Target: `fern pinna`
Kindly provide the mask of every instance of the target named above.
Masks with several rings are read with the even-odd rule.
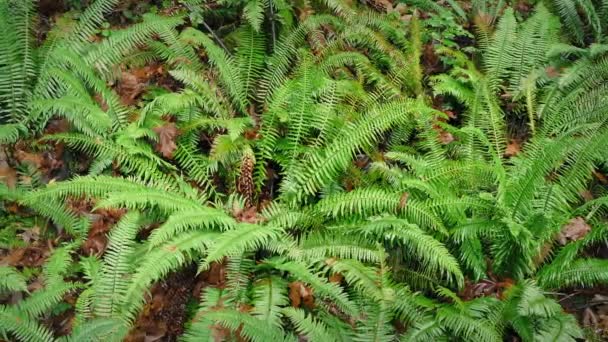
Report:
[[[563,305],[586,289],[600,288],[608,281],[607,262],[599,251],[608,243],[606,179],[608,49],[604,46],[606,5],[600,1],[541,1],[525,10],[506,1],[441,2],[405,0],[403,5],[384,2],[248,0],[212,2],[185,0],[127,19],[127,27],[104,32],[105,22],[116,20],[118,0],[96,0],[75,17],[69,12],[56,17],[53,28],[38,39],[37,1],[0,0],[0,27],[6,34],[0,41],[0,164],[3,231],[0,235],[0,335],[7,341],[116,341],[144,339],[280,341],[500,341],[510,338],[526,341],[570,341],[595,338]],[[158,308],[156,295],[176,274],[203,285],[195,291],[188,289],[178,315],[184,323],[155,337],[143,324]],[[40,264],[29,266],[15,261],[30,239],[49,239]],[[136,92],[124,95],[129,70],[152,70],[156,73]],[[476,46],[463,46],[444,38],[457,31],[476,40]],[[61,160],[61,173],[34,156],[38,153]],[[57,331],[53,322],[69,311],[69,328]],[[23,225],[36,225],[36,230],[23,232]]]

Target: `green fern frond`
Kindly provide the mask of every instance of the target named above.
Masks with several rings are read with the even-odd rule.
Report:
[[[287,285],[286,281],[278,277],[269,277],[258,280],[253,286],[253,297],[252,302],[254,307],[251,315],[271,325],[279,327],[281,326],[281,316],[282,312],[281,308],[287,305],[289,302],[287,295]]]
[[[180,211],[171,215],[164,224],[154,230],[148,239],[150,248],[157,247],[162,244],[184,232],[202,228],[206,230],[217,228],[221,230],[230,230],[236,228],[236,221],[221,211],[216,209],[203,207],[198,209],[190,211]]]
[[[354,304],[343,291],[341,287],[334,283],[328,282],[328,280],[315,273],[304,263],[276,259],[274,260],[266,260],[265,262],[274,268],[283,271],[288,272],[296,279],[310,285],[317,296],[331,300],[342,312],[355,317],[358,311]]]
[[[18,271],[14,267],[8,266],[0,266],[0,279],[2,279],[0,283],[0,292],[4,293],[8,292],[19,291],[27,291],[27,286],[25,277]]]
[[[45,327],[39,324],[35,321],[24,315],[13,311],[3,306],[0,306],[0,331],[4,334],[9,332],[15,335],[20,341],[31,342],[50,342],[54,340],[52,332]]]
[[[264,14],[265,10],[269,5],[268,0],[249,0],[246,4],[243,9],[243,17],[251,26],[256,32],[260,32],[261,25],[264,19]]]
[[[516,38],[516,29],[517,23],[512,9],[508,8],[502,16],[499,23],[495,34],[486,52],[484,60],[484,64],[489,81],[489,85],[493,92],[497,90],[503,77],[509,75],[510,59],[510,54],[514,46]]]
[[[53,115],[58,115],[64,117],[80,131],[90,136],[106,135],[112,124],[110,117],[100,108],[97,105],[84,103],[81,98],[67,97],[67,96],[59,99],[43,100],[39,100],[32,103],[34,120],[38,120],[46,122]]]
[[[608,274],[605,270],[608,263],[605,260],[589,258],[590,259],[578,259],[572,262],[567,268],[552,274],[551,278],[542,278],[542,286],[548,288],[554,288],[558,289],[572,286],[583,287],[591,287],[600,284],[606,283],[608,280]]]
[[[144,303],[145,298],[144,295],[150,285],[155,281],[159,280],[171,272],[177,270],[188,262],[192,261],[196,256],[200,256],[204,251],[208,250],[214,240],[218,239],[220,235],[213,232],[194,231],[181,234],[162,245],[148,252],[145,258],[138,266],[135,272],[131,272],[132,276],[121,299],[121,317],[132,323],[135,320]]]
[[[420,109],[420,105],[410,101],[394,102],[376,107],[366,114],[364,118],[352,125],[347,126],[340,134],[338,138],[327,148],[315,152],[287,177],[283,184],[282,192],[287,196],[295,196],[299,201],[305,195],[311,195],[315,193],[323,186],[345,169],[355,152],[359,149],[370,145],[385,131],[401,123],[406,123],[412,112]]]
[[[315,341],[338,341],[328,330],[323,323],[316,320],[311,315],[307,315],[303,310],[294,308],[283,308],[282,312],[295,326],[297,332]]]
[[[93,342],[102,340],[114,342],[122,341],[129,331],[122,321],[116,319],[106,318],[97,318],[88,321],[85,323],[74,328],[70,335],[57,339],[61,342]]]
[[[26,130],[24,126],[19,123],[14,124],[10,124],[0,125],[0,144],[8,144],[15,143],[19,138]]]
[[[265,55],[265,45],[264,36],[258,32],[260,27],[252,24],[253,29],[245,28],[239,33],[239,44],[236,53],[236,60],[240,78],[243,83],[243,92],[252,99],[255,94],[255,88],[256,82],[262,73],[264,65]],[[266,0],[254,0],[249,3],[262,2]]]
[[[16,305],[13,310],[32,318],[37,318],[51,310],[53,306],[60,302],[66,293],[77,288],[76,284],[65,282],[61,282],[57,283],[52,283],[46,286],[42,289],[34,292],[27,298]]]
[[[205,50],[211,64],[216,68],[222,84],[230,95],[231,101],[241,113],[246,113],[247,95],[245,91],[244,85],[241,81],[238,66],[233,57],[229,56],[223,49],[219,47],[209,38],[201,32],[192,28],[188,28],[181,33],[181,38],[185,41],[198,46],[202,46]]]
[[[95,284],[94,307],[95,314],[100,317],[116,317],[122,303],[122,298],[126,293],[128,285],[128,276],[132,273],[133,269],[129,263],[129,259],[133,253],[135,248],[135,238],[140,227],[140,214],[136,212],[129,212],[124,216],[114,228],[110,234],[108,246],[104,258],[104,264],[99,282]]]
[[[234,310],[224,309],[206,313],[203,321],[196,323],[203,323],[194,325],[191,329],[192,333],[186,337],[185,341],[199,341],[210,333],[209,325],[213,325],[214,322],[234,332],[238,331],[240,336],[254,342],[277,341],[290,341],[295,340],[287,338],[281,330],[270,325],[266,324],[262,321],[247,314]],[[204,334],[202,337],[199,332]]]
[[[122,31],[117,32],[87,53],[84,61],[103,74],[108,74],[110,71],[110,66],[114,65],[136,48],[144,44],[155,34],[159,34],[168,27],[174,27],[180,25],[183,20],[179,17],[163,17],[151,14],[146,14],[142,23],[136,24]]]
[[[270,241],[277,240],[281,236],[282,228],[274,226],[264,226],[253,224],[240,223],[235,229],[229,230],[221,234],[207,252],[207,256],[199,267],[199,271],[206,270],[212,262],[219,261],[225,257],[235,255],[239,255],[247,251],[254,251],[265,246]]]

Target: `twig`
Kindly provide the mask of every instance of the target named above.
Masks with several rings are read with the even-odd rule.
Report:
[[[210,32],[218,44],[224,49],[227,54],[231,55],[230,51],[227,48],[222,41],[203,19],[202,18],[202,23],[206,29]]]
[[[576,291],[572,293],[568,295],[567,295],[559,300],[558,302],[561,302],[576,295],[580,294],[580,291]]]
[[[202,14],[200,19],[203,25],[209,32],[213,37],[216,42],[221,46],[228,55],[231,55],[230,51],[227,48],[222,41],[213,30],[205,21],[202,17]],[[193,7],[201,2],[197,1],[185,1],[184,3],[190,12],[194,12],[197,10]]]
[[[272,48],[273,52],[276,45],[276,34],[275,21],[275,17],[274,10],[272,2],[271,1],[269,5],[270,17],[271,28],[272,38]]]

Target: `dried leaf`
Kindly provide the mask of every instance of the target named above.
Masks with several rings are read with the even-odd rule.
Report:
[[[291,303],[291,305],[295,308],[299,308],[301,304],[300,287],[301,282],[293,282],[289,284],[289,296]]]
[[[455,140],[454,137],[451,133],[442,130],[442,131],[439,132],[439,141],[443,144],[445,145],[450,143],[454,141]]]
[[[593,194],[590,190],[584,190],[579,193],[580,195],[585,201],[586,202],[593,200],[595,198]]]
[[[340,284],[343,280],[344,278],[342,274],[338,273],[334,273],[329,276],[328,280],[333,283]]]
[[[133,105],[137,96],[139,96],[145,88],[145,84],[141,82],[141,79],[134,74],[129,72],[122,72],[121,79],[120,83],[118,87],[118,92],[121,99],[121,103],[127,106]]]
[[[599,321],[597,316],[595,314],[590,308],[586,308],[583,312],[582,324],[586,327],[593,327],[593,328],[597,327]]]
[[[32,242],[38,241],[40,236],[40,227],[36,226],[35,226],[30,229],[25,230],[24,232],[20,234],[20,235],[22,239],[26,244],[30,244]]]
[[[373,0],[368,4],[370,5],[378,11],[383,12],[389,12],[393,11],[393,5],[391,1],[389,0]]]
[[[209,270],[206,271],[207,275],[207,283],[213,285],[218,286],[223,285],[226,281],[226,259],[221,263],[215,262],[211,263]]]
[[[303,305],[311,310],[314,306],[314,299],[313,292],[312,288],[306,286],[301,282],[297,281],[289,284],[289,297],[291,301],[292,306],[298,308]]]
[[[41,154],[29,153],[24,150],[19,149],[15,151],[15,158],[21,163],[26,163],[30,164],[39,169],[42,167],[43,162],[43,158]]]
[[[13,189],[15,188],[17,181],[17,175],[16,171],[6,164],[5,166],[0,166],[0,182],[2,182],[6,184],[8,188]]]
[[[303,299],[303,303],[305,307],[309,309],[313,309],[314,307],[314,299],[313,292],[312,288],[305,286],[302,285],[300,289],[300,293]]]
[[[154,128],[154,130],[159,136],[159,143],[155,146],[157,151],[161,153],[165,158],[172,158],[173,153],[177,147],[175,140],[179,132],[175,124],[173,123],[166,123],[165,125]]]
[[[0,260],[0,265],[18,266],[25,267],[38,267],[44,264],[45,260],[50,254],[50,252],[46,246],[42,247],[29,246],[24,248],[18,248],[13,250],[6,256]]]
[[[510,142],[507,146],[504,154],[506,157],[510,157],[515,156],[521,152],[521,143],[518,141],[513,139]]]
[[[424,45],[422,51],[421,62],[424,67],[424,72],[427,74],[432,74],[437,72],[441,70],[442,66],[441,67],[441,62],[438,55],[436,54],[434,45],[429,43]]]
[[[94,215],[90,215],[94,220],[89,231],[87,239],[82,246],[82,250],[88,255],[95,255],[99,256],[103,254],[107,246],[108,240],[107,233],[109,232],[113,225],[117,223],[125,212],[125,210],[119,209],[101,209],[96,211]]]
[[[404,193],[403,193],[400,199],[399,205],[399,209],[402,210],[407,206],[407,202],[409,195],[410,194],[406,192]]]
[[[558,235],[558,240],[561,245],[564,245],[571,241],[576,241],[581,239],[587,235],[591,230],[591,226],[581,217],[577,217],[572,219],[563,227],[561,231]]]
[[[538,265],[542,264],[549,255],[553,248],[553,243],[551,242],[547,242],[542,246],[540,251],[533,259],[534,264],[538,266]]]
[[[554,78],[559,77],[561,73],[559,70],[552,66],[550,66],[546,68],[545,71],[550,78]]]
[[[253,206],[244,210],[238,209],[237,209],[233,212],[233,216],[235,217],[237,221],[242,222],[254,224],[261,223],[264,219],[259,214],[255,206]]]
[[[601,183],[605,185],[608,184],[608,177],[602,173],[598,171],[593,171],[593,176]]]
[[[164,280],[160,281],[152,286],[146,299],[146,303],[134,324],[134,328],[124,341],[176,341],[178,336],[182,335],[186,318],[186,303],[191,298],[191,294],[196,281],[195,272],[195,268],[187,268],[177,272],[172,273]]]

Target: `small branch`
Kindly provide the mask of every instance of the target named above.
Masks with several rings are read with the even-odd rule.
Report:
[[[224,44],[223,42],[209,26],[204,20],[201,20],[205,28],[211,33],[213,37],[216,41],[225,51],[228,55],[231,55],[230,51],[227,48]]]
[[[580,291],[576,291],[572,293],[567,295],[559,300],[558,302],[561,302],[576,295],[580,294]],[[562,295],[564,294],[559,294]]]
[[[269,3],[269,8],[270,14],[269,19],[271,24],[272,42],[272,49],[274,52],[274,49],[276,45],[276,34],[275,21],[275,17],[274,10],[272,2]]]

